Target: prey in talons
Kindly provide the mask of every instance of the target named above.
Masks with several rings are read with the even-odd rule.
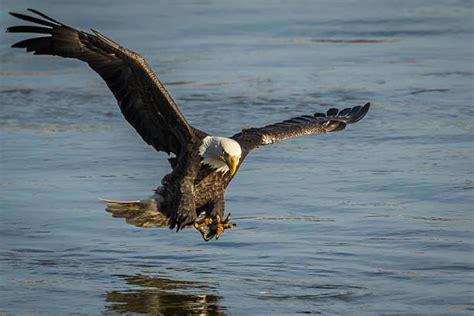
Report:
[[[194,223],[194,227],[198,230],[205,241],[208,241],[215,237],[217,241],[219,239],[223,232],[227,229],[233,228],[237,225],[229,223],[232,218],[230,212],[223,220],[219,214],[213,217],[206,217],[202,219],[198,220]],[[207,227],[207,232],[206,230]]]

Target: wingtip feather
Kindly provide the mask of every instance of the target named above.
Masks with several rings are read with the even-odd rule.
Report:
[[[350,121],[350,123],[354,123],[359,121],[363,118],[365,117],[368,112],[370,107],[370,103],[367,103],[363,106],[354,107],[353,109],[356,109],[357,107],[357,111],[353,113],[351,113],[352,117],[352,118]]]
[[[56,23],[60,25],[64,25],[62,23],[44,14],[37,10],[29,8],[27,8],[27,10],[46,19],[52,22]]]
[[[58,26],[58,25],[51,22],[51,21],[55,21],[54,20],[48,17],[49,18],[44,17],[48,20],[43,20],[35,17],[19,13],[11,12],[8,13],[11,15],[19,19],[33,23],[35,23],[46,26],[53,27]],[[40,16],[42,16],[41,13]],[[57,22],[56,22],[54,23],[59,23]]]

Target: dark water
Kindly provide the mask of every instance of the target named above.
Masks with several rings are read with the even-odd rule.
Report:
[[[164,156],[147,147],[122,118],[112,97],[98,77],[79,62],[30,55],[7,47],[22,37],[9,34],[1,36],[1,128],[0,313],[16,315],[108,314],[125,313],[226,315],[257,314],[471,315],[474,311],[473,200],[473,75],[473,1],[258,1],[228,2],[200,0],[185,2],[118,4],[112,1],[66,4],[55,1],[1,1],[1,28],[17,22],[5,13],[35,7],[69,24],[85,29],[93,27],[146,57],[193,125],[216,135],[230,135],[244,127],[258,126],[297,115],[372,102],[373,107],[366,119],[342,133],[296,139],[257,150],[247,160],[227,192],[227,207],[236,217],[237,229],[225,233],[221,240],[204,243],[196,231],[190,229],[178,234],[166,229],[138,229],[109,216],[96,198],[131,199],[146,197],[169,168]]]

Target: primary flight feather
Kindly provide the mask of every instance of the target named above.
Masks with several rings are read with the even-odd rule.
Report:
[[[135,129],[147,144],[151,145],[158,151],[175,154],[175,157],[169,159],[173,171],[164,177],[154,196],[147,200],[127,201],[102,200],[114,217],[125,218],[128,223],[141,227],[159,227],[168,225],[179,230],[192,224],[202,235],[206,241],[214,237],[218,238],[224,230],[233,226],[230,222],[230,214],[224,219],[225,202],[224,195],[226,188],[247,155],[255,148],[293,137],[339,131],[363,118],[369,110],[370,104],[340,110],[333,108],[324,113],[301,116],[263,127],[245,129],[230,137],[213,136],[191,126],[162,84],[140,55],[123,47],[94,30],[90,33],[77,30],[53,19],[36,10],[27,9],[39,17],[16,13],[10,13],[13,17],[36,24],[9,27],[6,32],[43,34],[47,36],[30,38],[16,43],[11,47],[23,48],[37,55],[55,55],[67,58],[75,58],[87,63],[105,82],[115,97],[125,118]]]

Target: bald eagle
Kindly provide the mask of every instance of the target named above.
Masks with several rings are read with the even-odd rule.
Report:
[[[10,12],[12,16],[36,24],[9,27],[6,32],[43,34],[47,36],[30,38],[16,43],[11,47],[22,48],[37,55],[56,55],[61,57],[78,59],[88,64],[105,82],[115,97],[125,118],[136,130],[145,142],[159,151],[176,155],[169,159],[173,171],[162,179],[161,185],[149,199],[133,201],[122,201],[102,200],[114,217],[126,218],[127,222],[140,227],[154,227],[167,226],[178,231],[186,226],[194,226],[206,241],[214,237],[219,238],[224,230],[235,225],[229,223],[230,214],[224,218],[225,203],[224,196],[226,188],[248,154],[257,147],[298,136],[333,132],[343,130],[347,125],[361,120],[368,112],[370,104],[339,110],[333,107],[325,113],[317,113],[313,115],[304,115],[262,127],[245,129],[230,137],[213,136],[190,125],[170,95],[140,55],[121,46],[93,29],[89,33],[77,30],[32,9],[28,9],[34,16]]]

